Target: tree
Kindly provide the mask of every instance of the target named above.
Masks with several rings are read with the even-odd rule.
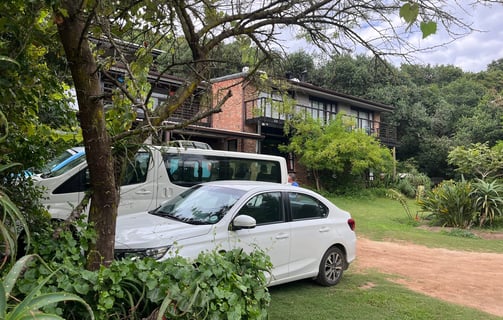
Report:
[[[298,51],[288,55],[284,60],[283,67],[283,72],[279,73],[278,75],[284,76],[289,79],[296,78],[304,82],[309,82],[313,76],[314,71],[315,67],[313,57],[304,51]]]
[[[79,109],[78,113],[90,172],[91,196],[89,219],[96,228],[98,239],[89,256],[89,268],[94,269],[103,264],[108,265],[113,258],[114,236],[121,175],[127,162],[147,137],[163,126],[163,121],[196,93],[202,83],[211,79],[212,54],[220,44],[230,41],[242,41],[251,45],[258,54],[246,56],[252,75],[263,63],[276,46],[282,45],[277,31],[286,26],[293,27],[314,44],[332,52],[349,52],[358,44],[378,57],[387,54],[406,55],[416,49],[400,36],[403,29],[428,36],[436,31],[437,25],[450,25],[469,31],[469,24],[447,13],[436,1],[408,2],[396,1],[358,2],[343,2],[327,0],[312,2],[294,0],[264,2],[260,7],[253,1],[187,1],[179,0],[168,2],[155,0],[103,1],[80,1],[74,0],[36,1],[29,2],[42,13],[38,17],[47,25],[56,24],[77,96]],[[161,75],[177,71],[182,66],[190,71],[179,90],[155,110],[150,107],[151,87],[147,80],[148,71],[153,69]],[[220,96],[214,97],[208,92],[203,100],[208,102],[191,122],[220,111],[220,106],[230,95],[225,92]],[[354,26],[361,25],[378,26],[382,25],[380,43],[363,37]],[[118,86],[112,97],[105,95],[100,86],[100,76],[107,77]],[[154,63],[153,49],[162,49],[173,58],[161,68]],[[117,82],[110,72],[110,67],[120,63],[127,71],[124,83]],[[113,110],[116,120],[107,123],[103,100],[107,98],[113,100]],[[103,48],[93,43],[93,39],[105,40],[117,55],[103,56]],[[397,9],[404,22],[403,28],[394,26],[389,16],[397,13]],[[145,119],[133,127],[137,107],[146,113]],[[49,20],[46,3],[52,5],[53,15]],[[127,43],[134,43],[138,46],[126,46],[135,52],[127,52],[123,49]],[[188,55],[177,54],[181,48],[188,48]],[[23,0],[11,0],[7,3],[24,4]],[[398,46],[399,50],[391,51]]]
[[[347,175],[360,176],[366,173],[368,169],[373,169],[375,173],[390,173],[393,166],[393,160],[390,150],[380,146],[376,138],[359,129],[354,129],[353,119],[346,118],[340,113],[336,119],[325,126],[310,117],[298,117],[292,120],[288,127],[287,133],[292,133],[289,145],[282,147],[285,151],[292,152],[300,157],[299,162],[312,171],[315,178],[317,190],[321,190],[320,173],[325,170],[337,176]]]
[[[449,152],[448,159],[449,163],[456,166],[460,173],[470,177],[474,176],[484,180],[487,178],[497,178],[502,176],[503,160],[503,151],[501,148],[497,147],[490,148],[487,143],[476,143],[469,146],[470,147],[460,146],[453,149]]]
[[[75,144],[78,139],[77,121],[75,115],[69,107],[69,100],[64,93],[69,87],[67,81],[65,85],[64,60],[59,53],[60,46],[56,38],[51,36],[51,26],[44,21],[45,13],[39,11],[40,7],[33,2],[17,1],[2,1],[0,5],[0,12],[7,13],[0,16],[0,87],[0,110],[8,120],[10,133],[0,146],[0,165],[12,162],[22,163],[25,167],[19,166],[10,170],[21,171],[31,167],[39,167],[43,165],[44,161],[69,144]],[[52,34],[56,31],[52,28]]]

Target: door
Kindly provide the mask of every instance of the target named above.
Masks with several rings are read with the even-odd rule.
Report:
[[[121,215],[150,210],[155,208],[156,204],[154,198],[157,191],[155,187],[156,183],[156,168],[151,160],[152,156],[150,152],[140,152],[135,155],[134,160],[128,163],[121,187],[119,208],[118,209],[118,214]]]
[[[234,231],[230,231],[230,247],[242,247],[246,252],[250,252],[258,248],[262,249],[267,254],[271,257],[271,261],[273,265],[272,276],[272,280],[279,281],[287,277],[289,272],[290,232],[289,227],[285,220],[284,208],[280,192],[267,192],[256,195],[249,199],[243,207],[239,211],[236,215],[248,215],[254,218],[257,222],[256,228],[250,229],[245,229]]]
[[[292,275],[300,276],[311,273],[317,273],[320,261],[324,253],[333,242],[335,238],[335,226],[329,223],[327,218],[329,211],[327,207],[316,199],[308,195],[301,193],[292,192],[288,194],[288,199],[292,221],[289,224],[291,228],[291,256],[290,271]]]

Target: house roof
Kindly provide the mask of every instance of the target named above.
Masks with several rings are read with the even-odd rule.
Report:
[[[347,94],[324,88],[305,82],[300,81],[297,79],[287,79],[291,89],[296,92],[301,92],[307,95],[334,101],[344,102],[353,107],[361,108],[374,111],[385,112],[392,112],[395,108],[392,106],[368,100]],[[233,79],[244,78],[249,75],[246,70],[242,72],[228,75],[212,79],[211,82],[214,83]]]
[[[332,90],[316,86],[306,82],[302,82],[296,79],[287,80],[293,90],[297,92],[301,92],[311,96],[319,97],[324,99],[345,102],[353,107],[357,107],[375,111],[386,112],[390,112],[394,110],[394,107],[392,106],[368,100],[354,96],[342,93]]]
[[[171,131],[174,133],[183,134],[192,136],[197,137],[209,137],[230,138],[237,138],[235,137],[246,138],[256,140],[262,140],[266,137],[260,134],[230,130],[202,126],[196,125],[188,125],[187,127],[180,129],[175,129]],[[165,121],[164,124],[176,124],[176,122],[169,121]]]

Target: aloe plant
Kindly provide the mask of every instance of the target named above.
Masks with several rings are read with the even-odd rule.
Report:
[[[503,205],[503,185],[496,180],[490,182],[479,179],[474,183],[473,182],[474,189],[471,194],[474,197],[477,209],[479,212],[479,226],[482,227],[488,220],[491,225],[496,215],[502,215]]]
[[[29,261],[35,259],[39,259],[43,262],[37,255],[27,255],[18,260],[9,271],[0,284],[0,319],[6,320],[37,319],[64,319],[56,314],[44,313],[41,309],[52,304],[65,301],[75,301],[83,304],[88,311],[91,319],[95,318],[92,310],[88,304],[81,298],[74,294],[64,292],[40,293],[40,290],[47,282],[58,270],[54,271],[29,293],[22,301],[12,298],[11,294],[17,280],[20,275],[27,267]],[[8,303],[12,300],[12,303]]]
[[[29,245],[30,238],[27,223],[23,215],[16,206],[9,198],[5,192],[0,187],[0,235],[2,243],[0,245],[3,257],[0,267],[1,270],[8,260],[13,261],[16,256],[17,248],[17,239],[20,232],[24,230],[27,242]],[[6,165],[0,166],[0,173],[18,164],[13,163]]]

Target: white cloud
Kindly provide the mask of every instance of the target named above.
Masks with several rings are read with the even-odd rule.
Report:
[[[467,11],[462,18],[464,22],[469,23],[474,30],[478,30],[453,41],[448,35],[446,31],[440,25],[436,34],[431,35],[425,39],[421,39],[421,34],[417,32],[408,34],[409,41],[415,46],[422,48],[434,47],[429,51],[418,52],[412,55],[412,62],[417,64],[442,65],[453,65],[459,67],[467,72],[477,72],[485,70],[488,64],[499,59],[503,59],[503,5],[499,4],[494,4],[491,6],[479,6],[474,9],[470,7],[466,7]],[[288,41],[284,43],[284,49],[288,52],[303,50],[309,53],[317,51],[313,47],[306,44],[305,41],[293,39],[293,31],[287,32]],[[360,35],[367,39],[376,39],[378,42],[378,32],[370,28],[361,29]],[[403,25],[403,21],[399,22],[398,16],[392,18],[395,25]],[[390,60],[397,65],[406,61],[394,58]],[[402,48],[402,53],[408,48]]]
[[[476,72],[485,70],[488,64],[496,60],[503,58],[503,5],[494,5],[490,7],[478,7],[472,11],[472,16],[466,16],[466,22],[472,22],[472,28],[478,30],[452,42],[429,52],[419,53],[416,55],[418,62],[433,65],[454,65],[459,67],[465,71]],[[431,45],[446,42],[447,37],[444,31],[439,32],[425,39],[421,45]]]

